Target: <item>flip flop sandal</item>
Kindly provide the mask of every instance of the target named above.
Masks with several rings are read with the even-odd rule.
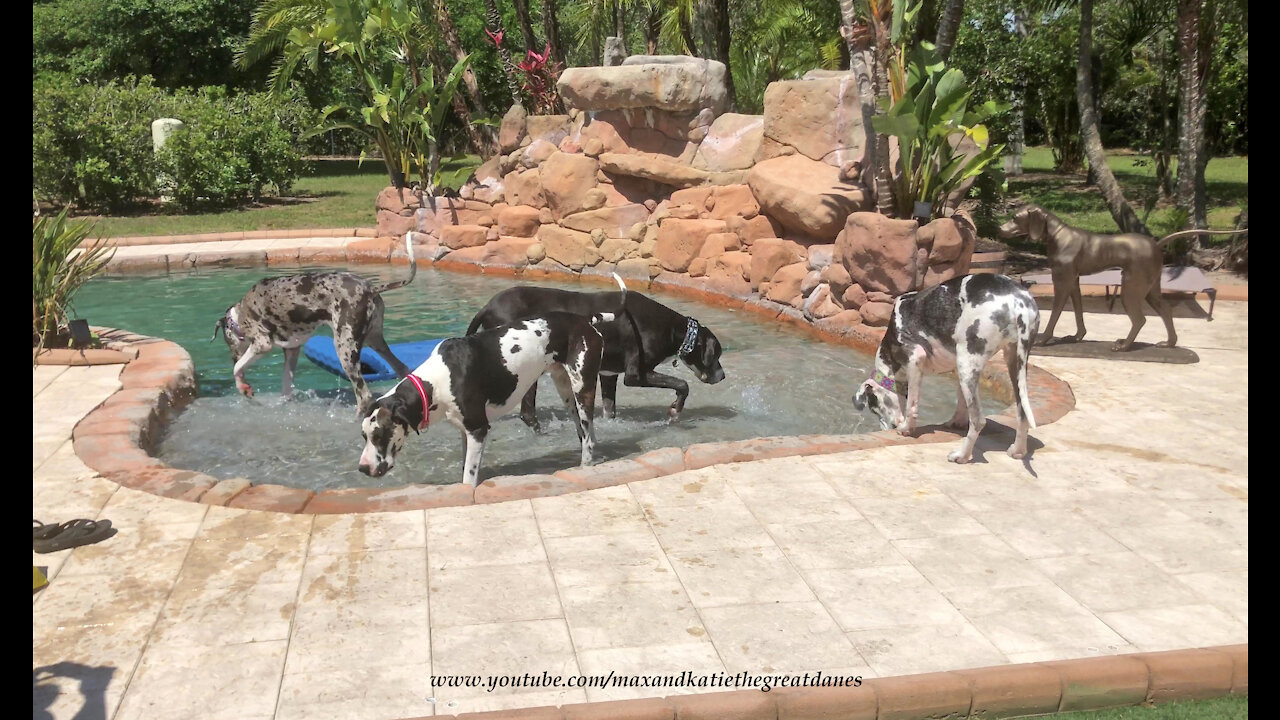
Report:
[[[56,525],[46,525],[33,520],[36,525],[33,529],[33,547],[35,552],[44,554],[102,541],[115,535],[118,531],[112,527],[109,520],[98,520],[76,519]]]

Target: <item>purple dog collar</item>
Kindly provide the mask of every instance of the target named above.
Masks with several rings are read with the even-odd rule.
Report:
[[[895,391],[896,381],[891,377],[886,376],[878,370],[873,375],[872,382],[890,391]]]

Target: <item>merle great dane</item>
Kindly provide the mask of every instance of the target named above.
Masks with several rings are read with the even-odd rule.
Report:
[[[301,347],[321,324],[328,324],[333,328],[335,347],[340,362],[355,391],[360,414],[364,415],[373,400],[360,369],[359,354],[366,343],[380,353],[402,379],[410,371],[390,350],[383,336],[384,305],[380,293],[408,285],[417,276],[412,241],[406,237],[410,273],[407,279],[377,286],[356,275],[345,272],[303,273],[264,279],[255,284],[238,303],[228,308],[215,325],[214,338],[220,330],[231,352],[237,389],[248,398],[254,395],[244,375],[247,366],[279,345],[285,352],[282,393],[286,397],[292,396],[294,375]]]
[[[913,435],[917,421],[920,385],[925,372],[941,373],[955,369],[959,382],[957,407],[950,424],[958,429],[968,425],[968,432],[960,447],[948,454],[948,460],[962,464],[971,461],[973,448],[985,422],[978,398],[979,376],[988,359],[998,350],[1003,350],[1015,398],[1015,411],[1018,423],[1015,441],[1007,453],[1018,460],[1026,455],[1028,429],[1035,427],[1027,386],[1027,361],[1039,321],[1038,306],[1029,292],[1013,279],[1001,275],[979,274],[959,277],[918,292],[909,292],[897,298],[888,327],[875,358],[873,375],[861,384],[852,401],[859,411],[868,406],[879,418],[883,430],[896,427],[900,434]]]
[[[722,347],[714,333],[693,318],[685,316],[642,294],[632,292],[625,295],[625,311],[613,320],[596,325],[604,339],[605,348],[600,373],[604,417],[615,417],[617,378],[622,375],[625,386],[670,388],[677,393],[668,413],[673,420],[682,412],[689,393],[689,385],[679,378],[656,372],[657,366],[669,359],[684,362],[703,383],[716,384],[725,378],[720,362]],[[617,307],[621,299],[616,292],[589,293],[530,286],[518,286],[496,293],[474,317],[467,330],[468,336],[481,328],[489,329],[526,317],[552,311],[573,313],[586,316]],[[536,388],[534,384],[523,398],[520,418],[537,432],[540,428],[536,413]]]
[[[475,486],[479,483],[479,468],[491,421],[510,412],[543,374],[549,371],[575,423],[580,442],[582,466],[592,463],[595,444],[593,420],[597,377],[605,344],[596,326],[614,319],[626,307],[627,291],[622,279],[614,276],[622,290],[610,312],[600,312],[590,317],[564,312],[549,312],[439,343],[425,362],[376,401],[361,426],[366,445],[359,459],[359,471],[377,478],[390,470],[411,429],[416,433],[427,428],[432,420],[445,419],[462,430],[466,448],[462,482]]]

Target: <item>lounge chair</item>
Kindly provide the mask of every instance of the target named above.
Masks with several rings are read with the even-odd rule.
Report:
[[[1161,294],[1191,294],[1204,293],[1210,298],[1210,306],[1207,320],[1212,321],[1213,309],[1216,302],[1216,289],[1206,275],[1198,268],[1191,266],[1178,266],[1170,265],[1163,268],[1161,279]],[[1112,309],[1116,299],[1120,294],[1122,284],[1120,267],[1116,267],[1078,278],[1081,285],[1100,285],[1104,287],[1108,310]],[[1052,274],[1022,275],[1021,280],[1024,285],[1046,284],[1052,285]]]

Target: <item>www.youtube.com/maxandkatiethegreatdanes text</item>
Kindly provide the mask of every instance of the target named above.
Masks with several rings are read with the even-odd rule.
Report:
[[[455,675],[431,676],[432,687],[436,690],[452,688],[482,688],[487,692],[508,688],[680,688],[735,689],[756,688],[767,693],[774,688],[797,687],[861,687],[863,676],[839,675],[825,675],[821,672],[794,674],[712,673],[703,674],[685,671],[678,674],[628,675],[611,671],[606,675],[553,675],[544,671],[539,675],[526,673],[522,675]]]

